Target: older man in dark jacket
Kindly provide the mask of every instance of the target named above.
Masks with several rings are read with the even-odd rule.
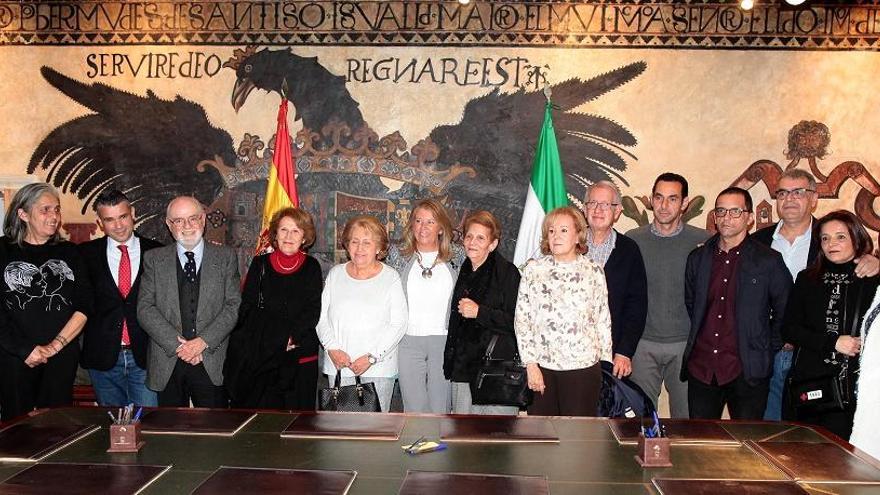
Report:
[[[585,215],[589,227],[587,234],[588,249],[586,256],[604,268],[611,316],[613,353],[613,374],[619,378],[632,374],[632,359],[644,330],[647,316],[647,276],[641,252],[636,242],[612,228],[622,212],[620,191],[612,182],[600,181],[589,187],[585,200]]]
[[[720,192],[713,211],[718,234],[689,254],[685,277],[685,301],[691,320],[691,328],[681,370],[681,379],[689,381],[688,398],[690,418],[719,419],[726,404],[733,419],[762,419],[766,405],[770,378],[773,372],[773,356],[782,347],[781,330],[782,319],[792,280],[780,255],[747,235],[752,219],[752,199],[748,192],[740,188],[732,187]]]

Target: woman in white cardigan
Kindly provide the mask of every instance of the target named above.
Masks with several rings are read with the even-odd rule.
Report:
[[[347,222],[341,236],[351,261],[333,267],[327,277],[322,295],[321,316],[316,331],[329,359],[324,360],[323,370],[333,384],[337,370],[341,370],[341,385],[355,384],[355,376],[360,376],[363,382],[374,382],[382,411],[389,412],[395,377],[398,372],[397,346],[406,329],[407,319],[407,306],[398,272],[380,261],[387,253],[388,239],[384,226],[372,216],[357,216]]]
[[[877,412],[880,408],[880,316],[880,289],[878,289],[864,322],[862,330],[862,350],[860,360],[860,368],[857,389],[857,402],[852,433],[849,441],[859,449],[880,460],[880,430],[877,426],[876,419]]]

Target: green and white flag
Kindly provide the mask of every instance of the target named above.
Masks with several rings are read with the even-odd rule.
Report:
[[[554,209],[568,204],[561,162],[552,120],[552,104],[548,98],[546,105],[543,125],[537,145],[530,185],[528,190],[514,255],[514,264],[520,268],[530,259],[540,257],[541,227],[545,215]]]

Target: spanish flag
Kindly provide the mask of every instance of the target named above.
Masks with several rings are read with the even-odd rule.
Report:
[[[274,213],[284,208],[299,205],[291,149],[291,143],[287,123],[288,101],[285,97],[281,102],[278,114],[274,154],[270,169],[264,203],[261,231],[256,248],[256,254],[264,253],[270,247],[268,231],[270,221]]]

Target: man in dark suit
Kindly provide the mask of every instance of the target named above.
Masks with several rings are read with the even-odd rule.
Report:
[[[589,227],[587,233],[588,250],[586,254],[591,260],[604,267],[612,323],[613,373],[619,378],[632,374],[632,359],[645,327],[647,312],[647,283],[646,272],[641,252],[636,242],[612,228],[622,213],[620,190],[612,182],[599,181],[589,187],[585,199],[585,215]]]
[[[133,210],[127,197],[118,190],[112,189],[100,193],[94,203],[97,221],[105,236],[79,245],[89,275],[94,293],[94,312],[87,321],[84,334],[81,364],[89,373],[98,403],[103,406],[121,407],[133,403],[140,406],[157,406],[157,395],[146,387],[146,357],[149,338],[137,322],[136,311],[143,254],[161,244],[134,234]]]
[[[685,277],[685,302],[691,321],[691,328],[683,359],[681,379],[688,380],[688,403],[691,418],[719,419],[726,404],[733,419],[762,419],[765,410],[774,355],[781,347],[781,325],[792,280],[780,255],[747,235],[753,212],[752,198],[748,192],[738,187],[729,187],[717,196],[713,212],[718,233],[688,256]]]
[[[819,236],[813,234],[812,230],[814,218],[812,215],[818,204],[817,180],[807,171],[795,168],[785,171],[780,177],[777,190],[772,193],[776,199],[776,211],[780,221],[776,224],[759,230],[753,235],[754,239],[780,253],[792,279],[796,280],[798,273],[817,260],[820,247]],[[782,349],[776,353],[774,360],[774,372],[771,379],[767,406],[764,416],[765,420],[781,420],[784,409],[784,396],[785,382],[793,361],[793,346],[786,342]],[[857,259],[856,275],[860,277],[877,275],[880,264],[875,256],[867,255]]]
[[[173,245],[153,250],[144,257],[144,270],[137,310],[138,320],[151,339],[148,355],[148,387],[158,392],[159,406],[187,407],[191,401],[197,407],[227,407],[227,402],[223,387],[222,371],[227,349],[228,337],[236,322],[240,299],[240,281],[236,253],[229,247],[208,244],[203,239],[206,217],[203,205],[195,198],[183,196],[173,199],[167,208],[166,223],[176,241]]]

